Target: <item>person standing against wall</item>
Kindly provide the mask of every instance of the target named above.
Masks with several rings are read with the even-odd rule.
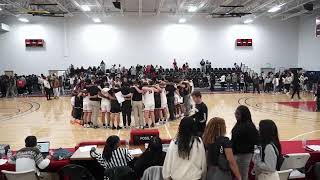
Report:
[[[200,62],[201,70],[201,72],[205,73],[205,66],[206,64],[203,58]]]

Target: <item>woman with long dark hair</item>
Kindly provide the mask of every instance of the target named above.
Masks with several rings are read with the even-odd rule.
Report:
[[[207,168],[206,163],[205,149],[201,138],[196,136],[195,129],[195,123],[193,119],[189,117],[186,117],[181,120],[176,138],[172,140],[168,149],[167,153],[163,167],[163,178],[166,179],[178,180],[187,179],[206,179],[206,172]]]
[[[129,166],[130,162],[134,159],[133,158],[129,153],[128,149],[124,148],[120,148],[120,139],[118,136],[112,135],[114,136],[109,136],[107,140],[102,154],[98,154],[97,158],[96,158],[99,163],[106,169],[123,166]]]
[[[215,117],[209,121],[205,129],[203,137],[203,141],[207,150],[207,161],[208,167],[207,180],[233,180],[232,173],[237,180],[241,180],[241,176],[236,162],[233,153],[232,148],[232,144],[228,137],[226,137],[226,127],[225,120],[219,117]],[[224,159],[226,163],[227,169],[221,165],[221,159]]]
[[[257,179],[272,179],[274,180],[279,179],[277,172],[280,168],[278,162],[279,162],[279,158],[281,155],[281,145],[279,140],[278,131],[276,124],[271,120],[262,120],[259,124],[259,130],[261,142],[261,152],[257,153],[255,153],[253,157],[253,161],[255,164],[254,168]]]
[[[155,166],[163,166],[164,161],[166,154],[167,153],[163,152],[162,142],[160,138],[158,137],[152,137],[149,142],[148,144],[148,148],[145,151],[140,157],[140,158],[136,160],[134,167],[134,170],[138,178],[142,177],[145,170],[150,167]]]
[[[250,162],[251,161],[254,150],[254,145],[257,145],[258,143],[259,136],[258,131],[253,123],[250,111],[246,106],[241,105],[236,109],[235,116],[237,121],[235,125],[232,130],[232,148],[235,155],[236,160],[243,180],[247,180],[248,179],[248,175]]]

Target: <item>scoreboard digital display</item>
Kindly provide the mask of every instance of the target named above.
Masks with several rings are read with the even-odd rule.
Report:
[[[244,47],[249,46],[249,47],[253,46],[253,42],[252,39],[237,39],[236,42],[236,46],[240,47]]]
[[[28,47],[44,47],[44,40],[42,39],[25,39],[25,46]]]

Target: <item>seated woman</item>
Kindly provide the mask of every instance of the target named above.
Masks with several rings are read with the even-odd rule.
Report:
[[[186,117],[181,120],[178,131],[177,137],[173,140],[171,142],[168,149],[163,167],[163,179],[180,180],[184,179],[189,180],[201,180],[199,179],[205,180],[206,176],[207,167],[206,162],[206,158],[204,146],[201,138],[196,136],[195,125],[194,119],[190,117]]]
[[[207,125],[203,137],[203,141],[207,150],[207,161],[208,167],[207,180],[216,180],[220,179],[227,180],[233,180],[232,173],[237,180],[241,180],[241,176],[235,159],[233,153],[232,148],[232,144],[228,137],[226,137],[226,127],[225,120],[216,116],[215,118],[211,119]],[[225,161],[224,167],[218,162],[222,157]]]
[[[108,137],[107,141],[102,154],[98,154],[96,158],[97,161],[106,169],[123,166],[129,166],[130,162],[134,159],[133,158],[129,153],[128,149],[124,148],[120,148],[120,140],[118,136],[113,135],[113,136]]]
[[[259,124],[259,129],[261,144],[261,152],[256,150],[254,154],[253,159],[254,165],[255,163],[254,170],[256,175],[256,179],[272,179],[274,180],[279,179],[279,175],[277,174],[277,170],[280,170],[280,163],[278,163],[280,159],[281,155],[281,145],[279,140],[278,131],[276,124],[271,120],[262,120]]]
[[[136,160],[134,167],[134,170],[138,178],[142,177],[145,170],[150,167],[155,166],[163,166],[164,161],[166,154],[167,153],[163,152],[161,139],[158,137],[152,137],[149,142],[148,148],[145,151],[141,156],[140,158]]]

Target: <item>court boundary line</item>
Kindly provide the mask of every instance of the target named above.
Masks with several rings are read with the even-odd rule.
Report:
[[[320,132],[320,128],[319,130],[310,131],[305,133],[300,134],[288,140],[288,141],[292,141],[299,137],[310,134],[317,132]]]

